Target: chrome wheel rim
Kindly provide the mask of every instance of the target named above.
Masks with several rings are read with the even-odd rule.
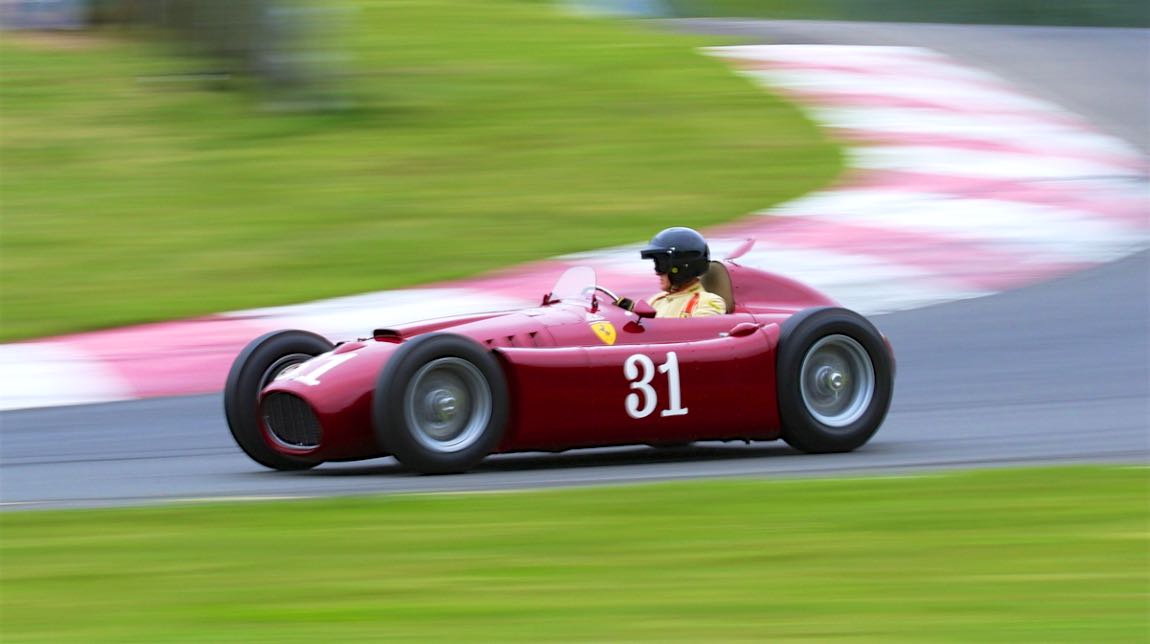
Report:
[[[290,369],[299,365],[313,358],[315,356],[299,353],[295,353],[286,355],[278,359],[265,371],[261,379],[260,388],[261,392],[269,384]]]
[[[820,339],[808,351],[803,360],[800,371],[800,385],[803,402],[808,412],[820,423],[831,428],[844,428],[855,422],[865,413],[874,397],[876,379],[873,364],[868,354],[859,342],[846,335],[832,335]]]
[[[458,452],[474,444],[482,435],[491,418],[493,406],[491,390],[482,372],[469,361],[453,356],[434,360],[423,366],[409,382],[405,394],[405,417],[415,439],[425,448],[440,453]]]

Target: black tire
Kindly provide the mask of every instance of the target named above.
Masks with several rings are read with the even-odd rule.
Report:
[[[463,472],[473,467],[494,450],[504,435],[508,419],[509,397],[505,377],[496,359],[487,349],[470,339],[453,334],[431,334],[418,337],[400,346],[380,374],[373,398],[373,424],[380,446],[407,467],[425,474],[439,474]]]
[[[782,422],[782,438],[791,446],[808,453],[827,453],[851,451],[866,443],[882,424],[889,408],[893,392],[894,366],[887,344],[875,327],[863,316],[843,308],[816,308],[800,311],[782,325],[777,355],[778,404]]]
[[[320,461],[311,461],[288,456],[275,451],[267,442],[259,416],[259,394],[275,375],[291,365],[332,350],[334,345],[326,339],[313,333],[295,330],[270,332],[252,341],[242,350],[233,363],[224,389],[224,407],[230,431],[237,444],[252,460],[268,468],[286,471],[309,469],[319,465]]]

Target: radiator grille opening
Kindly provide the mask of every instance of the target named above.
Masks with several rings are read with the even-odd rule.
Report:
[[[318,447],[322,436],[322,429],[318,419],[309,404],[294,394],[282,392],[273,392],[262,401],[263,419],[273,438],[289,447],[298,449]]]

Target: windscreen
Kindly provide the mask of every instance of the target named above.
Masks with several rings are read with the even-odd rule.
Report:
[[[596,283],[596,277],[594,269],[588,266],[577,266],[570,268],[562,274],[551,290],[550,301],[573,302],[589,302],[594,292]]]

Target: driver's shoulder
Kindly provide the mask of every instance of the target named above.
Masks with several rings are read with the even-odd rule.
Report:
[[[706,311],[710,313],[721,314],[726,313],[726,301],[718,294],[703,291],[700,295],[698,305],[696,309]]]

